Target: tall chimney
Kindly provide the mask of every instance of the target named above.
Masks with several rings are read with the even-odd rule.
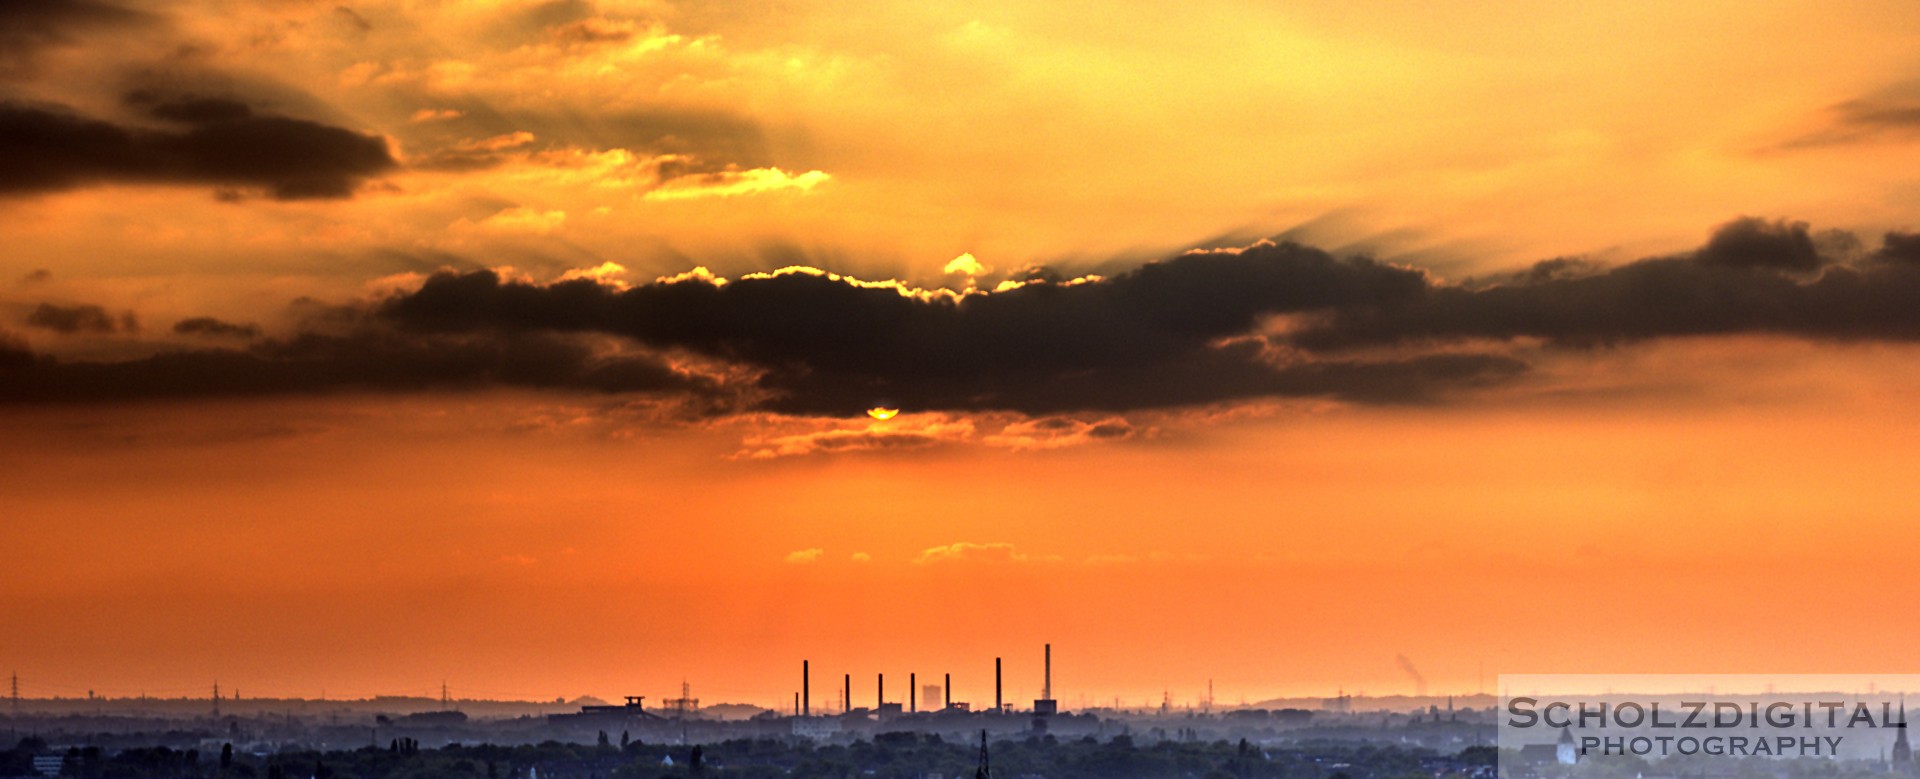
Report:
[[[945,705],[948,709],[952,707],[951,682],[951,676],[948,672],[944,677],[944,682],[943,693],[945,700]]]
[[[844,675],[843,700],[843,710],[847,712],[851,711],[851,680],[850,673]]]
[[[1003,710],[1002,691],[1001,658],[996,657],[995,708],[996,713]]]
[[[909,713],[917,712],[917,696],[918,690],[917,685],[917,674],[910,672],[909,687],[910,694],[909,709]]]
[[[800,708],[800,716],[810,716],[810,678],[809,661],[803,660],[803,687]]]
[[[800,698],[800,693],[796,692],[795,694],[793,711],[797,717],[801,709]]]
[[[1053,697],[1051,693],[1051,653],[1050,642],[1045,645],[1045,670],[1043,690],[1043,699],[1051,700]]]
[[[876,707],[876,713],[884,704],[884,674],[880,673],[877,680]]]

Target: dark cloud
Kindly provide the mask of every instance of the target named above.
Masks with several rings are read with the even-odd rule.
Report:
[[[1816,271],[1826,260],[1817,252],[1807,222],[1772,221],[1751,217],[1743,217],[1723,226],[1713,234],[1707,244],[1695,256],[1702,265],[1736,268],[1766,268],[1797,271]]]
[[[1043,269],[1021,274],[1029,283],[961,297],[802,271],[750,276],[722,284],[692,275],[621,289],[581,279],[544,284],[507,280],[488,270],[438,272],[417,289],[362,308],[309,305],[312,326],[359,334],[262,341],[245,350],[189,352],[115,364],[33,362],[9,375],[36,377],[9,390],[14,399],[155,397],[362,388],[391,391],[490,386],[695,394],[727,399],[707,407],[855,417],[882,400],[910,411],[1008,411],[1061,418],[1001,434],[1008,446],[1053,446],[1064,438],[1126,438],[1131,427],[1094,421],[1122,412],[1264,397],[1327,397],[1367,403],[1422,403],[1511,382],[1526,372],[1533,344],[1591,347],[1670,337],[1760,334],[1832,339],[1920,340],[1920,236],[1892,232],[1878,250],[1828,258],[1818,247],[1858,244],[1812,236],[1802,223],[1741,219],[1719,228],[1699,251],[1606,267],[1565,258],[1471,285],[1444,285],[1419,271],[1296,245],[1263,243],[1241,250],[1193,252],[1098,279],[1067,279]],[[727,379],[694,380],[668,370],[654,354],[709,367]],[[841,432],[823,446],[873,444]],[[208,334],[237,326],[220,323],[191,328]]]
[[[1487,339],[1537,338],[1558,345],[1593,346],[1665,337],[1746,334],[1773,334],[1816,338],[1914,340],[1920,336],[1920,264],[1904,260],[1916,255],[1912,236],[1894,233],[1874,256],[1892,261],[1836,265],[1811,255],[1804,225],[1743,219],[1721,228],[1702,250],[1690,256],[1645,259],[1588,276],[1547,278],[1479,288],[1436,287],[1394,306],[1338,310],[1292,336],[1292,343],[1319,350],[1366,346]],[[1825,270],[1811,278],[1806,271],[1825,264]]]
[[[368,330],[348,335],[305,334],[289,339],[263,342],[247,350],[208,350],[170,353],[124,362],[64,362],[25,353],[24,347],[0,339],[0,365],[11,364],[0,376],[0,402],[101,402],[282,395],[350,391],[400,392],[515,387],[621,393],[708,394],[712,384],[676,373],[655,358],[644,355],[605,354],[579,339],[542,335],[502,337],[418,337]]]
[[[209,317],[197,317],[177,321],[173,328],[176,334],[250,339],[259,335],[259,329],[256,325],[231,323]]]
[[[49,269],[41,268],[29,272],[22,277],[23,283],[39,283],[48,281],[52,279],[54,273]]]
[[[1262,244],[1242,251],[1193,253],[1093,283],[1043,283],[957,300],[943,296],[909,296],[892,287],[862,286],[823,276],[794,273],[738,280],[720,287],[698,280],[649,284],[621,292],[586,281],[539,285],[505,282],[489,271],[436,275],[414,293],[389,301],[382,315],[424,332],[590,331],[622,335],[653,346],[684,349],[757,367],[778,411],[852,415],[883,396],[915,409],[1004,409],[1031,412],[1171,406],[1265,395],[1329,395],[1383,401],[1417,401],[1454,386],[1511,375],[1522,367],[1508,357],[1447,355],[1381,362],[1290,362],[1259,341],[1217,342],[1252,332],[1265,315],[1388,305],[1422,294],[1429,286],[1424,274],[1359,258],[1343,260],[1305,246]]]
[[[6,371],[22,369],[34,363],[34,356],[26,340],[0,329],[0,371]]]
[[[1920,265],[1920,233],[1911,233],[1889,232],[1883,237],[1883,246],[1874,256],[1878,259],[1893,262]]]
[[[243,104],[204,99],[154,102],[152,111],[186,125],[183,129],[161,130],[124,126],[75,114],[62,108],[0,102],[0,195],[54,191],[100,183],[185,183],[261,189],[279,199],[349,197],[360,183],[397,167],[383,138],[295,118],[256,115]]]
[[[96,30],[149,24],[155,20],[147,14],[110,3],[93,0],[0,0],[0,77],[16,77],[35,73],[35,55],[45,48],[75,43],[80,35]]]
[[[193,125],[249,119],[253,116],[252,106],[240,100],[224,97],[192,96],[170,96],[147,90],[136,90],[125,96],[125,102],[157,119]]]
[[[334,10],[335,17],[340,19],[359,32],[370,32],[374,26],[363,16],[351,8],[344,6],[336,6]]]
[[[1920,139],[1920,84],[1907,83],[1867,96],[1839,103],[1828,109],[1826,125],[1817,130],[1786,142],[1781,148],[1791,150],[1891,141]]]
[[[116,315],[97,305],[84,304],[69,306],[41,303],[27,316],[26,323],[31,326],[66,334],[132,332],[139,330],[137,318],[131,311]]]

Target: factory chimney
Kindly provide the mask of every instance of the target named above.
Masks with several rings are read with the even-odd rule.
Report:
[[[877,681],[876,706],[876,713],[884,704],[884,673],[879,673]]]
[[[917,674],[910,672],[909,687],[910,694],[909,709],[910,713],[917,712],[917,699],[918,689],[916,685],[917,681]]]
[[[996,713],[1004,711],[1002,696],[1002,687],[1001,658],[996,657],[995,664],[996,668],[995,677],[995,709]]]
[[[1051,686],[1051,643],[1044,645],[1045,670],[1042,697],[1034,701],[1033,713],[1038,717],[1045,717],[1058,713],[1058,704],[1053,698]],[[1044,722],[1036,720],[1036,732],[1044,732]]]
[[[851,681],[850,673],[844,675],[843,688],[843,709],[846,713],[851,711]]]
[[[800,716],[810,716],[810,678],[809,661],[803,660],[803,686],[800,710]]]
[[[951,683],[951,675],[948,673],[944,675],[944,686],[943,691],[945,708],[952,708]]]

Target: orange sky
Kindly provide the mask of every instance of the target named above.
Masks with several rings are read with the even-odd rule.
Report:
[[[256,695],[454,693],[506,697],[661,695],[686,677],[702,700],[784,704],[807,657],[822,689],[953,672],[959,699],[990,700],[992,657],[1005,656],[1012,699],[1035,697],[1041,642],[1055,644],[1057,693],[1067,702],[1197,698],[1212,678],[1221,703],[1286,694],[1413,691],[1395,656],[1413,660],[1436,691],[1471,692],[1496,673],[1887,672],[1909,660],[1916,434],[1916,333],[1899,240],[1915,227],[1920,9],[1907,2],[1377,6],[1211,2],[1180,6],[564,0],[254,4],[62,0],[0,20],[0,157],[7,250],[0,253],[0,508],[12,553],[0,572],[0,661],[32,695],[197,693],[214,679]],[[922,346],[869,362],[828,337],[837,305],[720,315],[474,324],[381,306],[425,299],[428,280],[492,278],[534,296],[586,277],[627,317],[616,291],[798,289],[822,276],[746,277],[792,265],[891,280],[930,318],[870,335]],[[1140,323],[1161,312],[1122,294],[1074,308],[1043,303],[1108,289],[1203,290],[1129,272],[1194,247],[1248,247],[1268,237],[1377,259],[1444,303],[1369,320],[1375,301],[1256,306],[1251,324]],[[278,374],[191,392],[113,367],[186,350],[290,371],[308,338],[340,337],[320,365],[387,379]],[[1562,289],[1503,275],[1555,256],[1582,258],[1578,279],[1628,279],[1583,320],[1582,296],[1504,309],[1488,288]],[[504,331],[509,367],[444,383],[399,369]],[[1629,278],[1660,260],[1738,286],[1675,303]],[[536,382],[515,371],[574,345],[594,370],[630,358],[667,378],[612,372]],[[1245,384],[1210,360],[1250,344],[1261,367],[1304,370],[1302,384]],[[881,394],[821,399],[835,387],[886,387],[906,412],[884,423],[851,414]],[[994,301],[1040,300],[1034,320],[964,320]],[[1294,267],[1258,248],[1215,255],[1223,266]],[[1183,318],[1233,306],[1200,295],[1177,303]],[[1349,361],[1417,373],[1340,378]],[[1704,326],[1677,315],[1752,303]],[[1487,358],[1472,373],[1444,374],[1448,357]]]

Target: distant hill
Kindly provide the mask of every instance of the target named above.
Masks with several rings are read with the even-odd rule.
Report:
[[[740,720],[749,719],[769,710],[762,707],[747,704],[725,703],[702,707],[701,712],[704,716],[725,720]]]
[[[1444,710],[1448,704],[1448,697],[1444,695],[1413,696],[1409,695],[1396,695],[1378,696],[1354,695],[1349,697],[1351,711],[1373,711],[1386,710],[1395,711],[1424,710],[1434,705]],[[1314,710],[1323,710],[1328,699],[1291,697],[1271,699],[1248,704],[1237,708],[1272,709],[1292,708]],[[1454,695],[1453,705],[1458,708],[1482,709],[1496,706],[1498,702],[1496,697],[1490,694]]]
[[[577,706],[600,706],[611,705],[606,701],[593,696],[582,696],[568,702],[568,705]]]

